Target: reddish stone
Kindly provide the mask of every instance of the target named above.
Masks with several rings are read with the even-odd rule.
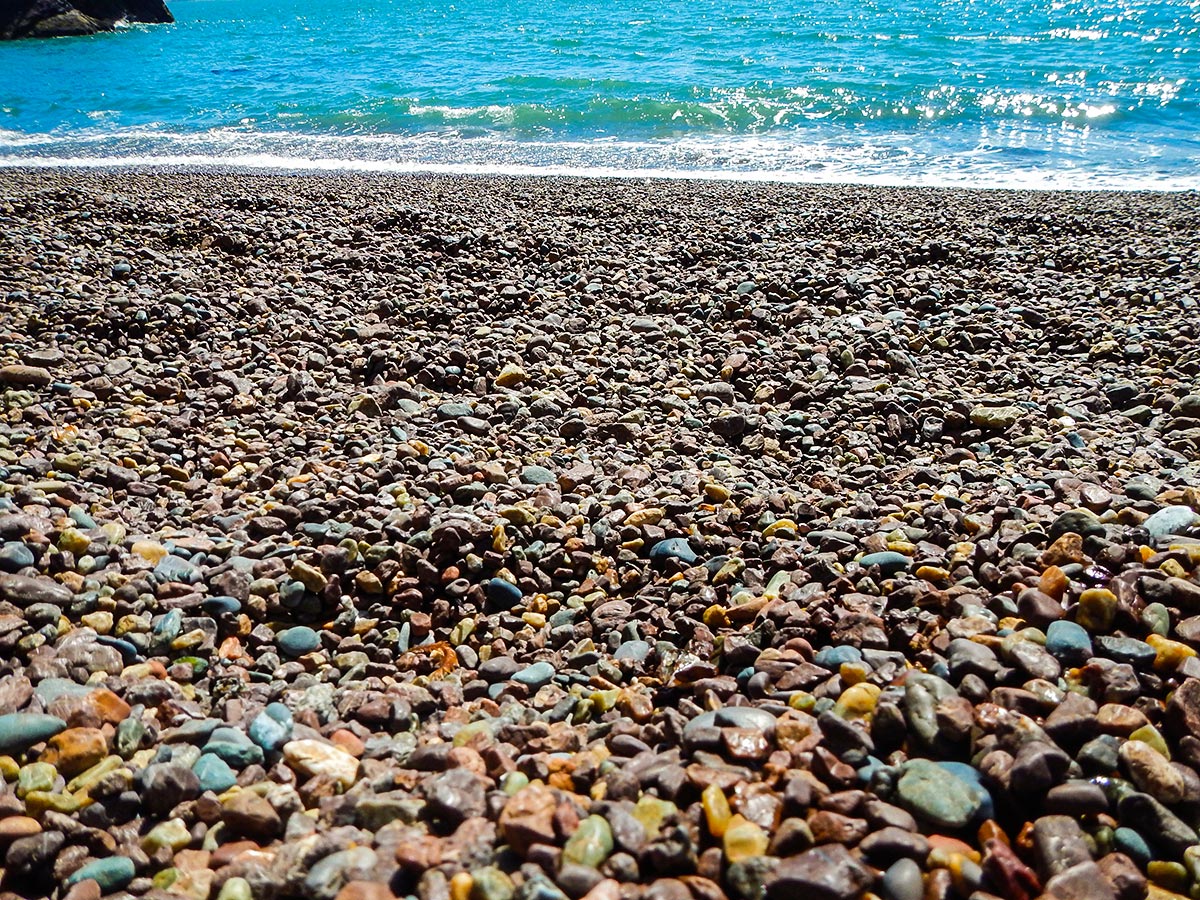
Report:
[[[251,851],[258,851],[262,849],[257,842],[247,840],[224,843],[213,852],[210,861],[210,868],[219,869],[230,864],[242,854]]]
[[[1142,900],[1147,894],[1147,879],[1129,857],[1121,853],[1111,853],[1098,860],[1097,864],[1106,881],[1112,886],[1120,900]]]
[[[509,799],[501,813],[499,820],[500,830],[505,839],[517,854],[523,857],[527,855],[531,845],[536,843],[551,844],[556,843],[555,815],[557,807],[557,801],[552,789],[539,785],[528,785]]]
[[[1041,894],[1041,885],[1036,873],[1022,862],[1007,844],[995,837],[984,842],[984,858],[982,864],[983,872],[994,888],[1003,896],[1012,900],[1032,900]]]
[[[404,840],[396,846],[395,855],[397,863],[401,868],[412,872],[419,873],[441,865],[443,861],[443,848],[441,839],[431,836],[424,836],[420,838]]]
[[[837,843],[852,847],[858,844],[866,835],[869,828],[867,820],[849,817],[829,811],[823,810],[810,815],[807,822],[816,844]]]

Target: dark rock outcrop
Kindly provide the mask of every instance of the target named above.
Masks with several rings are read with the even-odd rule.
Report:
[[[0,4],[0,39],[84,35],[113,30],[118,22],[169,23],[175,20],[162,0],[9,0]]]

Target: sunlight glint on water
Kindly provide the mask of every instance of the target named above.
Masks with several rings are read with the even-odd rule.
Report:
[[[805,181],[1058,187],[1200,188],[1200,5],[1188,2],[1034,2],[1030,0],[786,3],[757,0],[485,0],[456,4],[394,0],[173,0],[176,26],[128,28],[115,35],[0,44],[0,164],[220,164],[317,169],[683,174]]]

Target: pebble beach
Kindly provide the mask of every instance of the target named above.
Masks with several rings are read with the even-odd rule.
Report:
[[[974,191],[672,181],[5,170],[0,181],[0,898],[207,900],[1034,900],[1168,900],[1200,896],[1200,242],[1196,194]]]

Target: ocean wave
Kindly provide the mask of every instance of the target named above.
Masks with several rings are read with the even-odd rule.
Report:
[[[472,139],[442,134],[429,136],[310,136],[225,130],[191,135],[150,130],[82,143],[47,135],[34,152],[17,152],[0,140],[0,168],[114,168],[231,169],[302,172],[411,173],[610,178],[652,178],[807,183],[853,183],[870,185],[985,188],[1200,191],[1200,171],[1135,170],[1119,165],[1104,166],[1081,160],[1068,166],[1057,163],[1058,156],[1032,148],[1005,148],[984,140],[955,150],[894,139],[860,140],[834,139],[800,142],[748,137],[643,142],[613,139],[576,141],[516,141],[495,137]]]
[[[999,125],[1006,121],[1054,126],[1161,114],[1179,100],[1183,85],[1177,80],[1103,81],[1089,87],[1081,83],[1080,73],[1047,74],[1043,89],[967,88],[947,83],[903,90],[882,89],[874,85],[807,83],[694,89],[685,95],[642,93],[635,84],[614,92],[608,85],[589,90],[570,83],[558,91],[542,84],[539,99],[471,104],[440,97],[389,97],[336,111],[285,109],[270,116],[246,117],[240,124],[255,125],[265,121],[288,121],[305,130],[400,133],[446,127],[505,130],[517,137],[551,135],[560,139],[628,134],[640,139],[680,136],[681,132],[758,135],[801,130],[813,123],[833,123],[851,127],[872,123],[900,129],[914,124]],[[1189,101],[1170,115],[1183,117],[1193,105]]]

